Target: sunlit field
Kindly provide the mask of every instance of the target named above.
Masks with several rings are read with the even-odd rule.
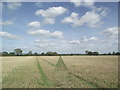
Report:
[[[2,88],[117,88],[118,80],[118,56],[61,56],[63,57],[55,56],[16,56],[12,57],[2,57],[3,69],[2,71],[3,75],[2,74],[3,80]]]

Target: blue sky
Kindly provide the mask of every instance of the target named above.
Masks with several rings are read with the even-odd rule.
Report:
[[[2,36],[3,44],[2,42],[3,47],[3,51],[8,51],[8,52],[12,51],[16,48],[21,48],[23,51],[25,53],[31,50],[38,53],[50,51],[55,51],[59,53],[84,53],[85,50],[98,51],[101,53],[105,53],[109,52],[118,51],[118,20],[118,3],[116,2],[98,2],[94,3],[94,2],[90,3],[86,2],[81,3],[81,2],[50,2],[25,2],[7,3],[7,2],[2,4],[2,22],[0,22],[2,26],[2,31],[0,32],[0,36]]]

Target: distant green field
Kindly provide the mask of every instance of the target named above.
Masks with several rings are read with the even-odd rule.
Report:
[[[19,57],[15,56],[17,57],[4,57],[2,58],[3,64],[3,71],[2,69],[3,77],[2,75],[3,80],[2,83],[3,81],[2,87],[5,88],[117,88],[118,82],[118,56],[61,56],[63,57],[55,56],[29,56]]]

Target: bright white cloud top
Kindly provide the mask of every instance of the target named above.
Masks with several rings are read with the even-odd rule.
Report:
[[[65,8],[60,6],[58,7],[51,7],[46,10],[40,9],[42,10],[38,10],[34,13],[37,15],[40,15],[47,18],[54,18],[66,12],[68,10]]]
[[[38,30],[36,31],[30,31],[28,32],[29,34],[43,37],[54,38],[60,38],[58,39],[63,38],[63,33],[61,31],[57,31],[51,32],[47,30]]]
[[[35,13],[37,16],[41,16],[44,17],[44,24],[51,24],[55,23],[55,17],[59,16],[65,13],[66,11],[67,13],[67,9],[63,7],[59,6],[60,7],[51,7],[45,10],[41,9],[36,11]]]
[[[86,7],[90,7],[90,8],[94,7],[94,1],[96,0],[89,0],[91,1],[85,0],[69,0],[77,7],[82,6]]]
[[[34,21],[30,23],[29,22],[28,26],[34,28],[39,28],[41,25],[39,21]]]
[[[106,8],[96,8],[92,10],[85,13],[86,14],[81,17],[80,17],[78,13],[72,12],[70,16],[66,17],[61,21],[64,23],[69,23],[73,25],[73,26],[77,26],[88,25],[90,27],[94,28],[95,27],[99,27],[103,22],[102,23],[102,18],[107,15],[107,11]]]

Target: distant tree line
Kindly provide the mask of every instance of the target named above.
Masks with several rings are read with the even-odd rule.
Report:
[[[86,51],[85,50],[85,54],[88,55],[120,55],[120,52],[114,52],[110,53],[112,52],[107,53],[99,54],[99,52]]]
[[[0,52],[0,56],[55,56],[60,55],[56,52],[48,52],[46,53],[42,52],[41,54],[35,53],[37,52],[33,53],[34,52],[30,51],[29,52],[24,54],[22,50],[18,48],[16,50],[15,48],[13,52],[9,52],[9,54],[7,51],[3,51],[1,54]]]
[[[86,50],[85,53],[86,54],[79,54],[81,53],[75,54],[74,53],[68,54],[59,54],[56,52],[49,52],[45,53],[43,52],[40,54],[35,52],[34,54],[32,51],[28,51],[30,52],[24,54],[22,50],[18,48],[16,50],[15,48],[13,52],[9,52],[9,53],[5,51],[1,52],[0,55],[1,56],[73,56],[86,55],[120,55],[120,52],[114,52],[110,53],[109,51],[109,53],[99,54],[99,52],[95,52]]]

